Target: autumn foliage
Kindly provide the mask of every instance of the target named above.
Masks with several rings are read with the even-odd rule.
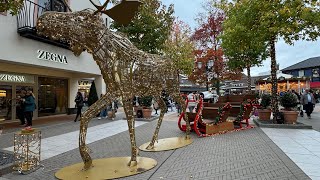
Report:
[[[229,71],[227,64],[227,60],[224,58],[224,54],[222,48],[220,47],[220,43],[218,38],[221,34],[223,30],[222,28],[222,24],[225,18],[224,14],[220,10],[216,9],[217,10],[210,11],[208,16],[204,18],[199,18],[199,27],[197,28],[192,36],[192,40],[196,42],[197,48],[194,52],[195,58],[195,65],[193,73],[189,77],[190,80],[201,84],[207,83],[207,77],[205,64],[210,60],[214,60],[214,66],[208,71],[213,72],[214,78],[207,84],[211,85],[224,80],[234,80],[240,77],[240,72]],[[198,69],[197,62],[202,62],[203,65],[201,69]]]

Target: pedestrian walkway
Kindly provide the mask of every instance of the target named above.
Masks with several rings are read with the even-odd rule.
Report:
[[[55,156],[71,150],[75,149],[79,147],[78,143],[79,135],[79,131],[73,131],[73,132],[62,134],[55,136],[47,138],[41,140],[41,160],[44,160]],[[86,142],[89,144],[102,139],[109,137],[128,130],[127,123],[127,121],[123,120],[118,120],[120,121],[116,121],[88,128],[88,130]],[[137,121],[136,120],[135,125],[137,127],[146,123],[146,122]],[[14,147],[13,146],[11,147],[3,149],[5,150],[14,152],[13,151]]]
[[[277,146],[294,162],[313,180],[320,180],[320,132],[314,130],[300,129],[285,129],[265,128],[261,128]]]
[[[183,148],[169,151],[159,152],[146,152],[140,151],[140,156],[153,158],[157,160],[158,164],[154,169],[138,175],[124,178],[130,180],[148,180],[167,179],[171,180],[182,179],[197,179],[206,180],[225,179],[229,180],[238,179],[279,179],[298,180],[311,179],[295,164],[258,128],[255,128],[244,131],[229,133],[213,137],[199,138],[193,133],[191,135],[194,141],[191,145]],[[131,151],[130,144],[130,140],[127,131],[122,132],[106,138],[98,138],[106,131],[101,131],[94,137],[101,139],[87,144],[92,151],[91,156],[95,159],[110,157],[125,156],[130,156]],[[41,161],[44,167],[28,175],[6,174],[5,178],[17,180],[31,180],[38,179],[55,180],[54,173],[63,167],[77,163],[82,161],[77,148]],[[136,128],[136,138],[138,146],[151,140],[157,122],[154,121],[143,124]],[[180,136],[186,135],[178,129],[176,121],[168,121],[167,118],[173,114],[168,113],[160,130],[159,138],[164,138]],[[92,128],[89,132],[94,132]],[[102,124],[96,126],[105,126]],[[178,118],[176,113],[176,119]]]

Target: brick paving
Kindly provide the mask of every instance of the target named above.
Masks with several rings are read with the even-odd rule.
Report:
[[[122,179],[136,180],[157,179],[188,179],[211,180],[215,179],[219,180],[230,179],[280,179],[301,180],[310,178],[305,174],[258,128],[248,130],[230,133],[213,137],[203,138],[198,138],[193,134],[194,143],[186,147],[179,149],[170,151],[151,153],[153,152],[140,152],[141,156],[153,158],[158,161],[158,165],[153,169],[144,173]],[[82,161],[77,148],[46,160],[42,161],[44,167],[28,175],[7,174],[3,178],[18,180],[51,180],[55,179],[54,173],[61,168]],[[127,131],[119,134],[92,143],[88,146],[92,149],[92,156],[94,159],[119,156],[130,156],[129,136]],[[141,126],[136,129],[137,139],[137,144],[140,145],[150,140],[156,124],[154,121]],[[185,135],[178,130],[176,121],[164,121],[160,133],[160,138],[179,136]],[[65,125],[54,128],[46,127],[48,131],[48,137],[55,133],[63,133],[60,128],[64,127],[72,129],[78,127],[70,122]],[[100,121],[93,121],[93,125],[99,125]],[[2,135],[0,143],[3,148]],[[174,118],[174,114],[169,117]]]

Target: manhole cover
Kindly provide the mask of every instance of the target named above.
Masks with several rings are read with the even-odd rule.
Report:
[[[0,166],[1,166],[12,163],[13,161],[13,154],[11,154],[3,152],[0,151]]]

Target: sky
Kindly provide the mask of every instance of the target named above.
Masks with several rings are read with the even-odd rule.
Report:
[[[320,40],[315,42],[300,41],[296,41],[292,46],[288,45],[280,38],[276,45],[276,56],[277,62],[280,66],[280,70],[287,67],[309,58],[314,57],[320,56]],[[202,3],[206,0],[161,0],[164,5],[174,4],[175,16],[189,25],[193,29],[197,28],[197,23],[195,20],[197,14],[203,11]],[[270,71],[271,67],[270,58],[264,61],[262,66],[258,67],[254,67],[251,69],[251,73],[253,76]],[[103,1],[105,0],[100,0]]]

